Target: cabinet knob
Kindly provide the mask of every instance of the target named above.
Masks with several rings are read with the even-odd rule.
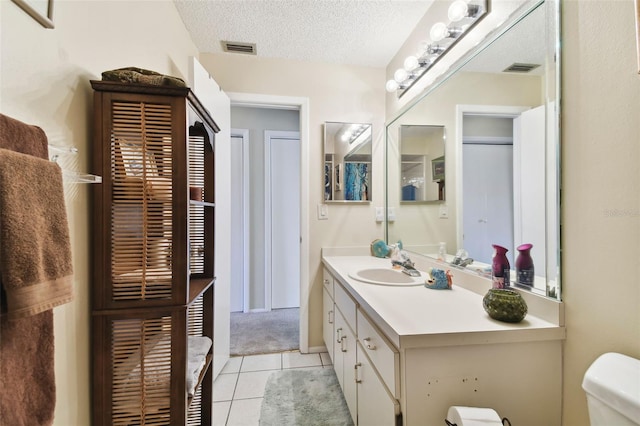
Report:
[[[328,322],[329,324],[333,324],[333,320],[332,313],[333,315],[333,310],[329,310],[331,311],[328,311]]]
[[[366,348],[370,350],[374,350],[376,349],[376,345],[371,343],[371,338],[367,337],[368,338],[364,338],[363,341],[365,344]]]
[[[341,340],[340,341],[340,347],[341,351],[346,353],[347,351],[348,350],[344,348],[344,342],[346,341],[347,337],[348,336],[342,336]]]
[[[358,372],[360,366],[361,368],[362,364],[360,363],[356,363],[354,366],[354,377],[355,383],[362,383],[362,381],[359,377]]]
[[[342,339],[341,334],[342,328],[338,328],[336,329],[337,339],[337,343],[341,343]]]

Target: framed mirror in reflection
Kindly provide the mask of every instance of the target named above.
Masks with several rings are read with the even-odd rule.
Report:
[[[324,122],[324,202],[371,202],[371,197],[372,133],[372,124],[364,123]]]
[[[516,264],[521,244],[531,244],[530,255],[534,263],[535,278],[532,285],[521,285],[527,290],[560,300],[559,217],[559,124],[557,108],[560,90],[559,79],[559,18],[557,0],[532,0],[511,11],[508,19],[408,106],[387,125],[387,207],[396,209],[396,222],[387,222],[387,241],[402,240],[406,249],[436,258],[440,241],[446,243],[449,261],[454,262],[456,252],[466,253],[474,260],[467,268],[490,276],[494,244],[505,247],[511,267],[511,283],[517,284]],[[428,126],[437,122],[447,130],[444,148],[446,187],[446,202],[433,205],[413,204],[405,199],[402,173],[393,169],[406,159],[403,149],[403,127]],[[494,2],[492,13],[499,13],[500,2]],[[432,168],[430,178],[436,169]]]
[[[426,125],[415,125],[405,124],[400,126],[399,134],[401,203],[420,203],[445,201],[445,131],[444,126]]]

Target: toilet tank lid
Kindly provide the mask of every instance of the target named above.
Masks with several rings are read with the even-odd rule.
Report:
[[[585,392],[600,400],[625,416],[631,419],[640,419],[640,360],[618,353],[605,353],[597,358],[586,371],[582,385]]]

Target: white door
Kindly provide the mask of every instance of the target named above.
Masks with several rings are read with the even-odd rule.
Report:
[[[524,112],[514,120],[514,239],[515,246],[526,243],[534,244],[531,253],[534,260],[537,275],[544,275],[546,270],[545,254],[546,240],[546,199],[545,128],[545,105]]]
[[[490,264],[493,252],[492,244],[497,244],[509,249],[508,256],[513,267],[513,149],[512,145],[500,144],[491,144],[489,140],[482,143],[463,143],[463,197],[464,201],[463,216],[463,246],[476,261]]]
[[[299,132],[265,132],[267,160],[267,196],[265,200],[267,211],[265,226],[267,230],[266,264],[267,307],[270,301],[271,309],[300,307],[300,143]]]
[[[248,312],[248,266],[249,262],[248,239],[248,215],[250,210],[247,184],[248,180],[248,169],[245,164],[247,160],[248,130],[236,130],[232,129],[230,143],[231,154],[230,165],[231,170],[230,189],[231,201],[230,205],[231,213],[231,221],[230,225],[232,238],[231,243],[231,275],[230,290],[231,304],[230,308],[231,312]]]

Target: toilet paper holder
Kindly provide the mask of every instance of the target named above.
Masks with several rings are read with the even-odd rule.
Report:
[[[509,422],[508,418],[505,417],[501,419],[503,426],[512,426],[510,420]],[[459,426],[455,423],[452,423],[447,419],[445,419],[446,425],[449,426]]]

